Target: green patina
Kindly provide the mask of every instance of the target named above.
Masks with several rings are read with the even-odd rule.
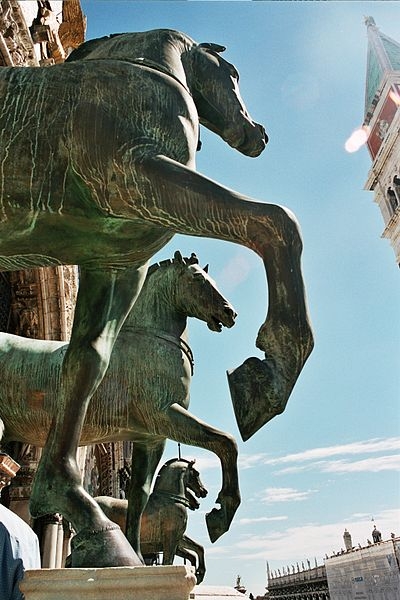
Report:
[[[213,43],[198,44],[184,34],[171,30],[157,30],[136,34],[122,34],[89,43],[85,52],[72,53],[66,63],[49,68],[0,69],[0,90],[3,106],[0,117],[0,268],[6,270],[52,264],[75,264],[80,266],[79,288],[70,343],[61,364],[58,409],[36,474],[30,505],[32,516],[61,512],[77,532],[73,561],[74,566],[115,566],[140,564],[139,558],[82,487],[76,455],[90,400],[103,379],[119,332],[142,287],[149,259],[177,233],[229,241],[248,247],[263,259],[269,290],[268,315],[258,334],[257,345],[265,354],[265,359],[253,358],[230,374],[230,387],[242,436],[246,440],[275,415],[282,412],[313,345],[301,267],[302,242],[298,224],[290,212],[279,206],[256,201],[219,185],[194,170],[200,122],[245,156],[256,157],[264,150],[267,140],[264,128],[252,120],[238,92],[236,69],[219,55],[225,48]],[[227,529],[233,515],[232,501],[225,495],[222,508],[209,513],[207,524],[215,539]],[[134,482],[136,510],[140,515],[144,501],[140,491],[149,484],[144,474]]]

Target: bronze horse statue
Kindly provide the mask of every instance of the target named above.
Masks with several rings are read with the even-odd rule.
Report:
[[[174,458],[166,462],[162,467],[156,477],[153,490],[150,495],[141,519],[140,545],[143,557],[146,563],[160,553],[163,553],[162,565],[173,565],[175,555],[189,561],[195,569],[197,585],[203,581],[206,570],[205,566],[204,549],[201,545],[185,535],[187,524],[187,509],[194,510],[198,509],[200,505],[197,499],[206,497],[207,491],[201,481],[199,473],[193,466],[195,461],[191,461],[181,458]],[[119,525],[122,531],[126,531],[127,514],[129,509],[128,500],[113,498],[109,496],[101,496],[94,498],[108,518]]]
[[[237,467],[237,448],[233,437],[210,426],[188,412],[190,383],[193,370],[193,354],[188,344],[187,317],[195,317],[207,323],[210,330],[218,332],[225,326],[229,328],[234,325],[236,314],[230,303],[220,292],[207,272],[199,266],[197,257],[184,258],[177,251],[172,259],[151,266],[137,301],[126,319],[115,344],[108,369],[100,386],[91,400],[81,434],[80,444],[84,445],[109,441],[128,440],[133,442],[127,537],[136,552],[140,554],[140,518],[147,501],[156,469],[162,456],[167,438],[175,441],[208,449],[220,458],[222,470],[222,488],[217,499],[226,515],[225,525],[227,530],[240,502]],[[68,349],[68,344],[64,342],[31,339],[0,332],[0,367],[2,375],[2,386],[0,390],[0,418],[5,428],[4,439],[44,446],[52,421],[58,410],[63,359]],[[215,528],[213,519],[216,508],[206,518],[211,541],[215,541],[225,530]]]
[[[79,533],[80,551],[76,553],[76,566],[98,566],[98,556],[107,556],[109,566],[141,564],[120,531],[115,529],[92,498],[83,490],[76,454],[89,402],[106,372],[113,346],[123,323],[140,292],[149,259],[178,233],[235,242],[251,249],[263,259],[268,280],[269,300],[267,320],[258,333],[257,346],[265,352],[265,360],[252,357],[228,376],[241,436],[246,439],[275,415],[282,412],[313,345],[300,263],[302,242],[298,224],[290,211],[277,205],[254,201],[219,185],[194,170],[200,122],[240,152],[256,158],[263,150],[267,140],[264,128],[251,119],[239,94],[237,70],[220,56],[224,47],[211,43],[199,44],[183,33],[166,29],[137,33],[127,33],[90,41],[73,52],[66,63],[46,68],[2,68],[0,74],[0,269],[7,271],[48,265],[75,264],[80,266],[80,282],[71,339],[63,363],[57,410],[34,482],[30,505],[33,516],[60,511]],[[229,518],[223,508],[212,515],[211,529],[226,530]]]

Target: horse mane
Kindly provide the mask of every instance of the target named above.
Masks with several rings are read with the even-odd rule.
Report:
[[[102,43],[112,39],[118,36],[123,35],[123,33],[116,33],[83,42],[79,47],[73,50],[67,58],[65,62],[70,62],[80,60],[85,58],[89,54],[95,50],[98,46],[102,45]]]
[[[183,458],[176,457],[171,459],[170,459],[163,464],[157,475],[157,479],[164,474],[165,471],[167,471],[168,467],[175,463],[177,463],[181,462],[185,463],[189,466],[187,467],[191,467],[195,464],[195,459],[190,460]]]
[[[199,264],[199,261],[195,253],[192,253],[190,257],[183,257],[179,251],[176,251],[173,258],[164,260],[157,263],[152,264],[149,268],[147,273],[147,277],[148,277],[160,269],[167,268],[173,264],[190,265],[195,264]]]
[[[105,43],[111,40],[125,35],[129,35],[133,36],[153,33],[154,34],[162,35],[167,38],[173,36],[184,42],[190,42],[194,45],[198,46],[190,37],[183,33],[176,30],[168,29],[155,29],[144,32],[124,32],[116,33],[83,42],[79,47],[72,51],[70,55],[67,58],[65,62],[71,62],[84,59],[90,54],[96,50]]]
[[[190,465],[194,464],[195,460],[190,460],[180,457],[174,457],[176,458],[172,458],[165,462],[162,468],[176,462],[184,462]]]

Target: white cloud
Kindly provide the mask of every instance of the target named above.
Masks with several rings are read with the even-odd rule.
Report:
[[[279,502],[294,501],[301,501],[307,499],[312,492],[312,490],[302,491],[297,490],[293,488],[287,487],[271,487],[266,489],[259,494],[262,502],[269,503]]]
[[[248,469],[262,464],[274,466],[288,465],[275,471],[275,474],[284,475],[293,474],[312,470],[316,471],[341,473],[352,472],[375,472],[393,470],[398,470],[400,466],[400,455],[396,453],[376,457],[360,458],[355,460],[345,459],[349,456],[394,452],[400,449],[400,437],[392,437],[384,439],[379,438],[332,446],[314,448],[274,458],[262,453],[251,455],[245,455],[240,458],[240,469]],[[333,460],[328,459],[340,456],[340,459]]]
[[[352,536],[352,542],[354,546],[367,544],[367,539],[371,539],[374,523],[381,532],[383,540],[389,539],[392,532],[399,534],[400,508],[394,508],[375,514],[373,523],[370,515],[351,515],[342,521],[324,524],[316,523],[307,523],[302,526],[289,528],[271,532],[264,536],[257,535],[247,536],[237,543],[231,553],[233,557],[235,548],[243,561],[247,559],[255,560],[261,558],[270,561],[279,562],[283,565],[309,558],[313,561],[315,556],[320,564],[326,553],[330,555],[344,547],[343,534],[345,527]]]
[[[317,461],[306,465],[292,466],[277,470],[274,474],[285,475],[308,471],[318,471],[328,473],[334,473],[365,472],[374,473],[382,471],[396,471],[400,470],[400,454],[388,455],[378,457],[371,457],[364,459],[356,460],[352,461],[343,459],[328,461]]]
[[[348,472],[376,472],[390,470],[400,470],[400,455],[389,455],[375,458],[370,458],[351,462],[343,460],[333,461],[326,464],[322,469],[325,472],[332,472],[341,473]]]
[[[257,523],[265,522],[282,521],[286,520],[289,518],[286,516],[277,516],[273,517],[269,517],[247,518],[243,518],[239,519],[238,523],[241,525],[247,525]]]
[[[238,465],[240,470],[248,469],[250,468],[257,467],[261,464],[265,463],[266,459],[266,455],[263,453],[258,453],[250,455],[244,454],[239,455]]]
[[[296,462],[301,462],[309,460],[319,460],[340,455],[373,453],[400,450],[400,437],[394,437],[383,439],[374,439],[346,444],[311,449],[277,458],[269,458],[264,460],[265,464],[278,464]]]
[[[214,455],[208,453],[208,455],[204,454],[196,457],[195,467],[201,474],[204,471],[214,469],[221,469],[220,462],[218,458]]]

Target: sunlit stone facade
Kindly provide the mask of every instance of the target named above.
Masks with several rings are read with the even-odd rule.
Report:
[[[388,239],[394,251],[396,261],[400,266],[400,82],[400,44],[379,31],[372,17],[367,17],[366,21],[368,40],[368,52],[366,82],[365,118],[364,125],[369,128],[368,147],[372,161],[365,188],[374,192],[374,198],[381,211],[385,227],[382,236]]]

